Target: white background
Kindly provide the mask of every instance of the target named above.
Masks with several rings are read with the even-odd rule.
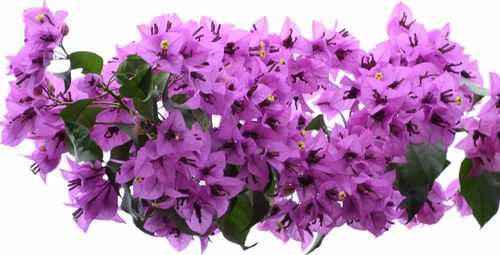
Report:
[[[237,27],[249,29],[252,23],[264,15],[268,17],[271,32],[278,32],[286,16],[297,22],[303,33],[310,38],[311,32],[311,22],[314,18],[330,27],[338,20],[340,28],[345,27],[355,36],[361,40],[361,46],[367,49],[386,38],[386,22],[397,1],[275,1],[271,0],[223,1],[210,0],[204,1],[152,1],[148,0],[132,1],[107,1],[103,0],[67,1],[47,0],[51,10],[63,9],[70,13],[66,21],[70,27],[70,35],[64,40],[68,51],[86,50],[93,51],[108,59],[113,56],[115,44],[123,45],[139,38],[135,25],[148,22],[157,15],[175,12],[184,20],[193,19],[197,20],[203,15],[210,16],[223,23],[234,23]],[[47,185],[28,170],[31,163],[21,155],[30,153],[31,144],[23,144],[16,148],[0,147],[0,254],[126,254],[171,254],[176,252],[165,240],[144,235],[131,224],[119,224],[112,222],[94,222],[86,235],[74,224],[71,214],[73,210],[62,203],[68,201],[66,184],[57,172],[49,175]],[[389,232],[376,239],[368,233],[357,231],[344,227],[332,231],[316,254],[406,254],[498,254],[500,237],[500,216],[480,230],[473,217],[461,218],[453,208],[437,225],[414,228],[410,230],[400,225],[391,228]],[[461,43],[473,59],[479,59],[480,69],[486,79],[489,71],[500,71],[500,37],[499,33],[500,17],[495,1],[421,1],[405,1],[418,20],[429,28],[440,28],[447,22],[451,23],[451,39]],[[0,68],[9,65],[3,56],[17,53],[23,42],[22,10],[28,7],[42,5],[42,1],[0,1]],[[205,254],[302,254],[299,243],[291,242],[285,245],[269,234],[254,229],[249,236],[248,243],[260,242],[256,247],[244,252],[237,246],[226,242],[221,235],[214,238]],[[454,149],[448,156],[453,163],[440,178],[446,186],[453,177],[458,175],[458,166],[464,154]],[[2,70],[0,77],[0,99],[4,100],[8,92],[8,79]],[[193,242],[183,254],[199,254],[199,243]],[[0,114],[5,115],[5,105],[1,102]],[[129,218],[124,214],[125,219],[130,222]]]

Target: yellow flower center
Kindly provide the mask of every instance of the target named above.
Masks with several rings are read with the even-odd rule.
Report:
[[[40,151],[44,151],[45,152],[47,150],[45,144],[42,144],[39,148]]]
[[[45,15],[46,14],[40,13],[35,16],[35,20],[40,23],[42,23],[44,21]]]
[[[341,190],[338,194],[338,197],[339,201],[344,201],[347,196],[346,192],[342,191]]]
[[[166,50],[168,50],[170,46],[170,43],[166,40],[162,40],[160,43],[160,45],[161,49]]]
[[[271,95],[267,97],[267,101],[270,103],[273,103],[275,100],[275,96]]]
[[[139,184],[140,183],[144,180],[143,179],[142,177],[136,177],[134,180],[135,182]]]
[[[305,138],[306,136],[307,138],[307,132],[305,130],[301,130],[301,136]]]
[[[375,78],[378,80],[382,80],[383,78],[383,74],[381,72],[377,72],[376,74],[375,72]]]
[[[460,106],[462,103],[462,97],[461,96],[457,96],[454,101],[455,103],[456,104]]]
[[[284,226],[282,222],[278,221],[277,223],[276,221],[276,227],[281,230],[284,229]]]
[[[280,62],[281,65],[286,65],[286,63],[287,63],[285,59],[281,59]]]
[[[51,83],[49,83],[48,86],[48,94],[53,97],[55,97],[55,88],[53,84]]]
[[[177,142],[178,141],[180,140],[180,137],[178,133],[175,133],[174,138]]]
[[[265,49],[266,45],[264,41],[261,41],[260,44],[260,48],[261,50]]]
[[[303,141],[298,141],[297,143],[297,147],[301,150],[303,150],[305,147],[305,145]]]
[[[156,201],[152,203],[151,206],[155,208],[159,208],[160,207],[160,203]]]
[[[265,42],[262,41],[260,44],[260,48],[259,53],[260,58],[263,59],[266,57],[266,53],[265,49],[266,45]]]

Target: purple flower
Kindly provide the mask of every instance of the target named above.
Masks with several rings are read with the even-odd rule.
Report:
[[[156,213],[153,213],[151,217],[147,219],[147,220],[144,226],[145,229],[155,234],[155,236],[161,237],[165,237],[174,248],[179,252],[185,249],[193,239],[193,237],[184,233],[176,227],[176,225],[169,219],[167,217],[163,217]]]
[[[158,70],[165,71],[175,74],[180,74],[181,68],[183,64],[182,57],[178,54],[184,44],[185,39],[183,33],[173,32],[166,33],[154,34],[144,38],[139,43],[139,55],[145,59],[149,63],[153,66],[158,66]]]
[[[75,222],[86,232],[91,222],[96,219],[101,220],[112,220],[118,222],[125,222],[117,215],[118,205],[118,195],[112,184],[107,180],[103,178],[105,174],[105,169],[99,161],[92,164],[86,163],[79,165],[68,159],[71,171],[62,171],[63,176],[68,182],[71,202],[67,205],[77,208],[73,215]]]
[[[460,180],[456,179],[455,180],[451,182],[445,192],[447,199],[453,201],[454,205],[457,209],[457,210],[461,215],[463,217],[467,216],[472,215],[472,210],[465,199],[461,194],[459,190],[459,181]]]
[[[30,159],[35,162],[32,164],[31,169],[34,174],[40,173],[41,178],[45,183],[46,179],[46,175],[54,170],[58,166],[61,159],[61,155],[67,151],[64,145],[65,134],[62,129],[53,135],[46,137],[42,140],[35,141],[35,145],[37,149],[30,155],[26,157]]]
[[[97,92],[98,86],[102,83],[102,79],[101,76],[94,74],[89,73],[84,76],[84,78],[77,83],[77,88],[81,91],[88,94],[90,96],[94,97],[98,95],[96,92]]]
[[[484,105],[481,109],[479,114],[477,116],[481,119],[493,121],[498,120],[500,113],[500,78],[497,74],[493,73],[490,73],[490,80],[491,88],[490,93],[491,97]]]

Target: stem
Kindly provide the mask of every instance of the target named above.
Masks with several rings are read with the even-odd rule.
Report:
[[[95,124],[100,125],[110,125],[114,126],[118,124],[119,123],[107,122],[95,122]]]
[[[112,91],[106,86],[102,86],[101,84],[101,88],[114,98],[119,104],[122,108],[126,110],[130,115],[134,117],[136,115],[135,111],[132,110],[128,105],[124,103],[122,99]]]
[[[68,58],[69,56],[69,55],[65,48],[63,44],[61,43],[59,46],[62,50],[66,56],[64,57]]]

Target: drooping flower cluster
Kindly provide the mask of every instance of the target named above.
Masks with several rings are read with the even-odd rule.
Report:
[[[475,61],[471,61],[458,43],[451,41],[449,27],[429,31],[413,19],[411,11],[401,3],[394,10],[387,27],[388,39],[369,51],[360,50],[358,41],[345,29],[329,29],[314,21],[312,41],[302,36],[296,24],[288,18],[279,34],[269,33],[266,18],[259,20],[247,31],[204,17],[199,21],[182,22],[175,14],[157,17],[148,25],[139,26],[141,39],[117,49],[117,56],[103,66],[101,57],[89,52],[66,53],[61,40],[69,31],[63,21],[66,14],[58,11],[54,16],[46,7],[27,10],[24,15],[26,24],[25,45],[16,56],[10,58],[9,74],[15,75],[7,101],[7,111],[1,143],[14,147],[25,139],[35,140],[36,150],[28,158],[34,161],[32,169],[43,177],[56,168],[63,154],[69,151],[71,171],[63,171],[63,176],[69,183],[71,206],[76,208],[74,219],[85,232],[93,219],[123,221],[116,212],[120,209],[131,214],[136,226],[146,233],[167,238],[176,249],[183,250],[197,235],[205,249],[210,235],[222,232],[227,239],[244,247],[248,230],[257,223],[260,230],[269,231],[285,242],[291,239],[299,241],[305,249],[317,234],[320,239],[334,228],[343,225],[381,235],[398,220],[409,225],[437,223],[450,207],[448,201],[453,199],[463,213],[470,209],[454,183],[446,193],[435,179],[448,164],[444,155],[458,131],[465,130],[469,135],[458,145],[473,162],[476,176],[484,170],[500,172],[500,80],[492,73],[491,97],[479,113],[479,119],[462,117],[476,105],[482,79]],[[67,71],[57,77],[45,70],[52,60],[58,58],[70,60],[72,68],[81,68],[85,76],[72,80]],[[421,147],[443,153],[422,153]],[[105,152],[110,160],[102,159]]]
[[[500,172],[500,114],[500,78],[496,73],[491,73],[490,76],[491,91],[490,98],[481,109],[478,115],[478,119],[474,117],[470,117],[463,120],[463,128],[467,131],[468,135],[457,144],[457,148],[464,150],[467,157],[473,160],[473,167],[471,171],[471,176],[479,176],[483,171]]]

